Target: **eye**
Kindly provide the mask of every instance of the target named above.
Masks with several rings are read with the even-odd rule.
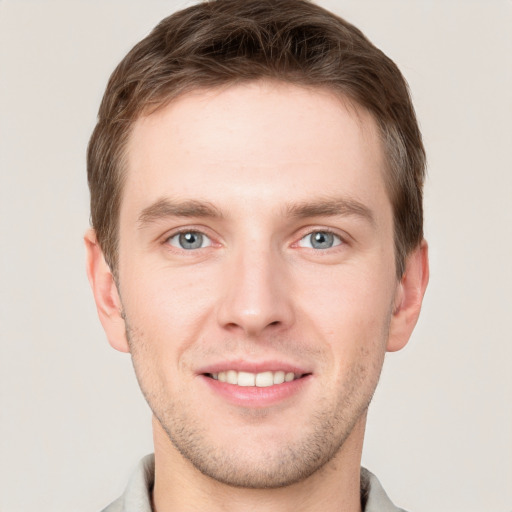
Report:
[[[203,234],[199,232],[195,231],[185,231],[176,234],[168,238],[168,242],[171,246],[186,250],[192,250],[207,247],[212,245],[210,238]]]
[[[340,245],[342,241],[340,237],[328,231],[315,231],[310,233],[301,239],[298,244],[300,247],[304,247],[316,249],[320,250],[327,249]]]

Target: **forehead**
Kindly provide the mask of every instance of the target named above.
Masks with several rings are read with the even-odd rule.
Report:
[[[384,156],[376,123],[368,112],[327,90],[305,88],[283,83],[256,82],[212,90],[199,90],[188,93],[149,115],[141,117],[135,122],[128,142],[126,177],[121,209],[141,209],[165,196],[203,200],[218,203],[230,198],[230,207],[234,207],[233,198],[243,198],[244,204],[268,208],[286,201],[304,201],[313,195],[346,194],[361,202],[386,201],[383,176]]]

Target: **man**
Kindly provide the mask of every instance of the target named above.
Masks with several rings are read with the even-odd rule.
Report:
[[[87,154],[93,228],[86,234],[87,268],[101,321],[112,347],[131,354],[139,384],[152,410],[155,454],[143,460],[123,495],[107,511],[253,510],[336,511],[397,511],[374,476],[360,466],[367,409],[376,386],[386,351],[400,350],[407,342],[416,322],[428,279],[427,247],[422,235],[422,190],[425,162],[424,149],[405,82],[396,66],[351,25],[319,7],[302,0],[219,0],[192,6],[164,20],[126,56],[110,78]]]

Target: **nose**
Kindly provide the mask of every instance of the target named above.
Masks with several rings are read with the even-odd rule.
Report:
[[[294,320],[294,313],[291,284],[287,276],[286,264],[281,256],[270,249],[257,251],[245,250],[232,255],[224,270],[223,283],[223,291],[218,310],[218,321],[222,328],[232,331],[239,331],[248,337],[257,337],[265,332],[282,330],[290,326]]]

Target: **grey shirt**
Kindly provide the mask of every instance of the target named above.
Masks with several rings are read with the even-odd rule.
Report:
[[[123,495],[101,512],[152,512],[151,503],[151,493],[154,481],[154,457],[152,454],[143,458],[138,465],[131,477]],[[361,499],[363,507],[363,512],[405,512],[404,510],[394,506],[375,476],[366,469],[361,468]]]

